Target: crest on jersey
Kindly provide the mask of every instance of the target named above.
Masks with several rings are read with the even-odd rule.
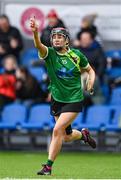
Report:
[[[67,64],[67,60],[62,60],[63,65],[64,64]]]

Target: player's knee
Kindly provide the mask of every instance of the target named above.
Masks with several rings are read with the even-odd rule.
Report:
[[[55,127],[53,130],[53,135],[56,136],[58,135],[58,129]]]
[[[60,127],[56,126],[55,126],[53,130],[53,134],[54,136],[58,136],[63,135],[64,129]]]

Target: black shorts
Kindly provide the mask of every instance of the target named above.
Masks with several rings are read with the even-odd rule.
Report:
[[[55,100],[52,98],[51,99],[51,107],[50,112],[52,116],[59,116],[61,113],[66,112],[82,112],[83,106],[83,101],[71,103],[65,103],[59,102]]]
[[[56,101],[52,98],[51,99],[51,105],[50,112],[52,116],[60,116],[61,113],[66,112],[82,112],[83,106],[83,101],[71,103],[64,103]],[[66,129],[66,134],[68,135],[72,133],[72,129],[70,124]]]

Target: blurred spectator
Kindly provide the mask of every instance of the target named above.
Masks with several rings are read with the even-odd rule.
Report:
[[[105,100],[102,92],[101,85],[104,83],[105,79],[105,78],[106,60],[104,52],[101,46],[94,38],[94,37],[90,31],[86,30],[81,32],[78,46],[75,48],[77,48],[87,57],[90,64],[92,66],[96,73],[96,79],[94,87],[95,91],[94,96],[90,97],[87,95],[85,95],[85,102],[87,98],[87,102],[89,101],[88,99],[90,98],[94,104],[104,103]],[[86,104],[89,105],[91,104]]]
[[[101,46],[94,38],[94,37],[90,31],[82,31],[80,35],[79,44],[79,46],[77,47],[81,52],[85,54],[85,55],[88,59],[90,64],[94,69],[101,83],[104,79],[104,75],[106,67],[106,60],[104,52]]]
[[[36,78],[31,75],[27,68],[23,67],[19,67],[16,71],[16,80],[17,78],[16,87],[16,92],[17,98],[24,101],[25,100],[33,100],[33,102],[38,103],[45,102],[47,100],[48,94],[44,92],[43,91],[41,88],[39,83]]]
[[[94,39],[96,37],[98,33],[97,28],[94,24],[94,22],[97,16],[96,14],[89,14],[91,15],[84,16],[81,23],[81,28],[80,34],[81,32],[83,30],[88,30],[92,35]],[[79,39],[80,35],[79,33],[78,36]]]
[[[98,32],[97,28],[94,23],[97,16],[96,14],[92,14],[84,16],[81,22],[80,30],[79,31],[76,36],[76,40],[72,43],[76,46],[78,46],[80,38],[80,36],[83,30],[84,31],[89,31],[92,35],[93,38],[98,38],[96,39],[100,38],[98,36]]]
[[[9,103],[12,103],[16,98],[16,92],[15,87],[16,81],[15,74],[15,70],[17,66],[16,62],[16,58],[12,55],[9,55],[5,57],[3,63],[4,73],[0,74],[0,109],[4,106]]]
[[[1,15],[0,18],[0,60],[4,57],[6,56],[4,55],[13,54],[15,57],[16,55],[17,60],[19,60],[19,56],[21,49],[22,51],[23,45],[22,38],[20,33],[18,29],[15,27],[11,26],[8,18],[6,15]]]
[[[43,30],[41,36],[41,40],[43,44],[47,46],[51,46],[50,39],[51,30],[54,28],[59,27],[64,27],[65,29],[65,26],[63,22],[58,16],[55,10],[53,8],[48,14],[47,16],[48,24]]]

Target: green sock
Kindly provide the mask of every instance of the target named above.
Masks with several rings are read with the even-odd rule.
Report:
[[[47,164],[48,166],[52,167],[52,166],[54,162],[48,159]]]

